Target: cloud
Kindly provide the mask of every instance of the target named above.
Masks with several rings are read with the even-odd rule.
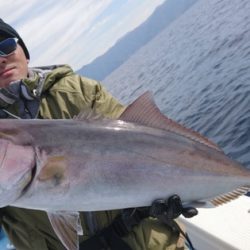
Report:
[[[29,49],[31,56],[31,66],[67,63],[77,69],[88,63],[96,57],[102,54],[118,40],[122,36],[133,29],[142,22],[152,13],[156,6],[164,2],[164,0],[102,0],[86,0],[82,1],[78,0],[59,0],[48,0],[46,1],[32,0],[27,1],[23,0],[0,0],[1,7],[0,12],[0,17],[17,29]]]
[[[66,63],[70,57],[70,61],[74,62],[74,54],[79,54],[79,51],[75,51],[75,44],[80,43],[81,38],[92,23],[96,16],[104,10],[111,1],[109,0],[103,1],[83,1],[75,1],[75,4],[69,1],[61,1],[60,6],[54,5],[46,10],[42,5],[39,10],[45,10],[39,15],[34,15],[24,23],[20,31],[25,39],[27,45],[30,49],[33,60],[37,65],[48,64],[47,59],[51,57],[51,64],[62,63]]]

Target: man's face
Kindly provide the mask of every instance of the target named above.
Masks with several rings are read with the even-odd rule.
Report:
[[[28,61],[21,46],[18,43],[16,50],[11,54],[5,57],[0,57],[0,88],[6,87],[13,81],[14,81],[25,78],[28,76]]]

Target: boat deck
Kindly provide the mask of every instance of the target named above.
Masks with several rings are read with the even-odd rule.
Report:
[[[250,250],[250,197],[246,196],[242,196],[237,199],[233,201],[223,205],[216,208],[208,209],[199,209],[199,213],[197,216],[190,219],[186,219],[182,217],[180,220],[186,225],[187,231],[195,248],[199,250],[217,250]]]

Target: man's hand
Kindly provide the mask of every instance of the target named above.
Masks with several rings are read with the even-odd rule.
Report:
[[[149,212],[150,216],[154,217],[158,219],[169,226],[171,226],[173,230],[178,232],[183,235],[183,236],[186,240],[188,245],[189,245],[189,249],[195,250],[191,241],[188,235],[178,224],[174,219],[175,219],[181,215],[182,215],[187,218],[190,218],[198,214],[198,210],[196,208],[192,207],[183,207],[180,197],[178,195],[174,195],[165,200],[163,199],[155,200],[150,208]]]
[[[192,207],[183,207],[180,197],[178,195],[174,195],[165,200],[161,199],[155,200],[150,208],[150,216],[154,217],[165,216],[168,220],[175,219],[181,215],[182,214],[185,218],[190,218],[198,214],[198,210],[196,208]]]

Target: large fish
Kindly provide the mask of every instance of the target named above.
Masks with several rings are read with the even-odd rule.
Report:
[[[219,205],[229,201],[248,191],[250,186],[250,172],[239,164],[226,156],[217,146],[201,135],[178,124],[163,115],[155,105],[150,94],[146,93],[129,106],[121,116],[119,120],[101,119],[92,115],[87,119],[83,114],[72,120],[0,120],[0,208],[9,205],[18,207],[44,210],[48,212],[48,216],[55,231],[67,249],[78,249],[77,233],[81,233],[81,227],[79,223],[77,211],[93,211],[148,206],[157,198],[166,198],[174,194],[178,194],[184,203],[194,206]]]

